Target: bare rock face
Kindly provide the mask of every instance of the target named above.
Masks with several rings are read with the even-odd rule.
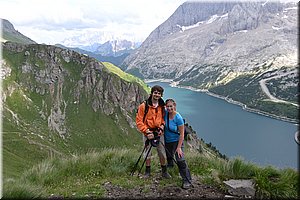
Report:
[[[241,74],[254,73],[261,74],[259,69],[275,60],[282,58],[286,58],[284,62],[278,63],[272,67],[279,68],[287,64],[291,67],[296,67],[297,59],[297,5],[274,2],[211,2],[206,3],[198,2],[186,2],[179,7],[168,19],[153,31],[137,51],[126,58],[123,63],[123,68],[129,72],[138,70],[143,78],[162,78],[175,79],[180,82],[191,81],[195,83],[200,76],[207,76],[208,73],[212,74],[204,80],[198,80],[199,84],[195,84],[200,88],[205,89],[214,84],[221,84],[220,80],[234,72],[240,73],[236,77]]]

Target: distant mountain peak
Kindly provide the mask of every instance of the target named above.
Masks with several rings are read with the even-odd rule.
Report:
[[[82,34],[68,38],[67,38],[60,43],[63,45],[69,47],[75,47],[82,48],[85,50],[84,48],[88,48],[93,46],[102,45],[106,43],[106,42],[115,43],[121,43],[125,41],[129,41],[132,43],[132,47],[136,49],[136,44],[141,44],[142,41],[138,41],[133,38],[128,37],[121,35],[114,35],[114,33],[107,32],[101,31],[97,31],[95,32]],[[95,47],[93,50],[96,51]]]
[[[137,48],[141,45],[141,42],[137,41],[130,40],[122,38],[116,38],[111,35],[110,36],[103,34],[99,33],[95,33],[97,34],[86,35],[82,35],[75,37],[69,38],[62,41],[62,45],[73,48],[78,48],[98,54],[100,54],[103,56],[116,56],[121,55],[124,53],[129,53],[133,50]]]

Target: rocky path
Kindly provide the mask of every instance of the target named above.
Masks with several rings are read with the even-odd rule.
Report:
[[[143,186],[138,186],[134,188],[130,189],[117,186],[113,185],[109,182],[105,182],[104,186],[106,190],[106,198],[121,199],[127,199],[125,198],[134,199],[156,199],[161,198],[166,199],[200,199],[204,198],[211,199],[218,199],[226,197],[225,191],[222,191],[216,187],[202,183],[197,177],[193,177],[193,187],[189,189],[185,190],[178,186],[178,183],[174,183],[170,185],[164,185],[160,184],[161,177],[151,177],[152,180],[150,184]]]

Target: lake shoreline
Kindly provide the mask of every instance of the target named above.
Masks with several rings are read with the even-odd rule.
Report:
[[[191,90],[193,91],[205,93],[209,95],[217,98],[222,99],[229,103],[237,105],[242,107],[242,109],[248,112],[250,112],[268,117],[282,121],[283,121],[294,124],[295,125],[299,125],[297,121],[293,119],[282,117],[264,112],[256,109],[248,108],[247,105],[246,105],[242,103],[220,95],[213,93],[207,90],[199,89],[194,88],[190,86],[181,86],[177,83],[179,82],[174,82],[173,79],[147,79],[146,78],[145,83],[158,82],[162,82],[169,83],[170,86],[173,87],[181,88]]]

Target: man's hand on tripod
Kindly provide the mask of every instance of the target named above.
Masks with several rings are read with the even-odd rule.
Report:
[[[158,136],[160,136],[164,134],[163,127],[163,125],[159,127],[158,130]]]
[[[147,136],[146,134],[148,140],[150,140],[154,138],[154,136],[153,132],[148,129],[146,131]]]
[[[149,133],[147,136],[147,137],[149,140],[154,139],[154,134],[153,133]]]

